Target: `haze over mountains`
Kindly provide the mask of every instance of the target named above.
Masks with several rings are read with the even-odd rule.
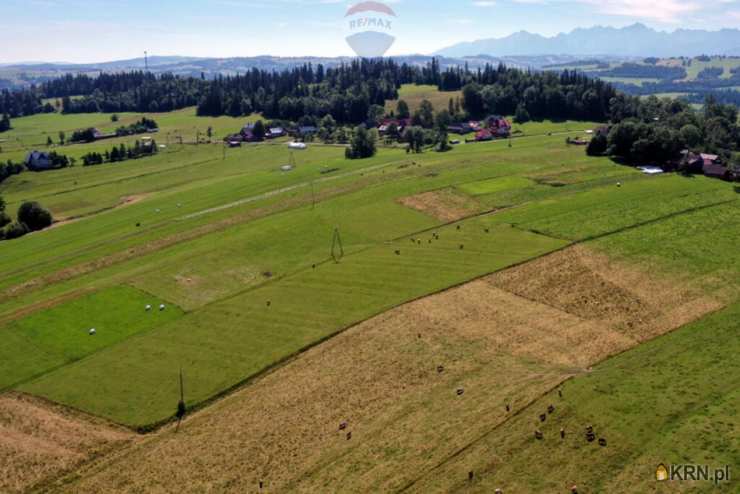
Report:
[[[642,24],[638,23],[622,28],[604,27],[580,28],[568,33],[562,33],[552,37],[547,37],[522,31],[503,38],[493,38],[461,43],[439,50],[436,54],[449,57],[459,57],[479,55],[505,56],[559,54],[580,56],[603,55],[626,57],[645,57],[649,56],[662,57],[697,56],[705,54],[726,55],[740,55],[740,29],[725,29],[717,31],[711,31],[696,29],[679,29],[673,32],[656,31]]]

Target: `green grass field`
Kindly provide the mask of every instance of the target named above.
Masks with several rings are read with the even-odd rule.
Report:
[[[418,85],[408,84],[402,86],[399,91],[399,99],[406,101],[412,113],[419,108],[423,100],[429,100],[437,112],[447,108],[451,97],[454,101],[462,96],[462,91],[439,92],[436,86],[426,85]],[[397,100],[390,100],[386,102],[386,111],[396,111]]]
[[[295,154],[296,168],[289,173],[279,170],[291,157],[284,142],[252,145],[224,152],[219,144],[177,144],[171,136],[181,132],[192,137],[212,125],[215,136],[238,130],[246,119],[199,119],[191,109],[153,116],[161,126],[158,142],[170,135],[169,145],[158,156],[119,164],[16,175],[0,185],[11,212],[24,200],[38,200],[68,222],[0,245],[0,330],[5,336],[0,352],[0,390],[20,390],[132,427],[146,428],[172,418],[179,398],[179,372],[183,370],[188,407],[199,406],[352,325],[407,302],[579,243],[660,275],[689,280],[728,305],[726,309],[597,366],[591,374],[577,376],[564,387],[566,399],[558,408],[569,428],[591,420],[613,441],[613,448],[591,452],[584,445],[567,443],[545,450],[520,432],[531,427],[531,418],[523,414],[431,472],[420,472],[416,490],[536,491],[553,492],[579,471],[587,492],[613,492],[621,475],[637,480],[656,459],[737,463],[737,387],[736,342],[740,265],[736,247],[740,201],[736,186],[721,181],[672,175],[650,177],[605,159],[586,156],[583,147],[565,145],[565,137],[596,127],[594,122],[531,122],[518,127],[517,139],[459,146],[447,153],[408,155],[400,149],[383,148],[369,160],[346,161],[343,147],[314,144]],[[0,156],[18,156],[50,134],[87,126],[111,127],[109,115],[49,115],[14,119],[10,136],[19,147]],[[451,223],[399,203],[404,197],[450,189],[473,204],[469,217]],[[445,105],[450,96],[424,87],[403,87],[403,99],[434,97]],[[72,156],[111,145],[107,142],[61,148]],[[464,484],[469,468],[481,473],[480,483]],[[119,125],[141,116],[121,113]],[[636,481],[627,485],[643,493],[644,484]],[[527,469],[537,475],[516,476]],[[564,458],[579,457],[564,467]],[[341,246],[332,240],[339,231]]]

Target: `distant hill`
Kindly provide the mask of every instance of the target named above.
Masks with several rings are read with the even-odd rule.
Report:
[[[271,71],[278,71],[288,69],[308,63],[319,64],[329,67],[353,61],[351,57],[324,58],[314,57],[278,57],[265,55],[256,57],[204,58],[181,56],[153,56],[148,59],[149,70],[154,73],[171,73],[176,75],[212,78],[218,75],[232,75],[245,72],[254,68]],[[0,89],[10,89],[26,87],[36,84],[67,74],[83,73],[93,75],[102,72],[116,72],[134,70],[142,70],[146,67],[144,58],[86,64],[54,63],[41,62],[16,64],[0,64]],[[547,65],[572,62],[579,58],[571,56],[550,56],[495,57],[483,55],[457,58],[436,56],[443,69],[452,66],[462,66],[466,64],[471,68],[477,68],[489,64],[497,65],[501,63],[518,68],[541,68]],[[393,58],[400,63],[406,63],[410,65],[427,65],[434,57],[427,55],[407,55]]]
[[[725,29],[717,31],[682,29],[671,32],[658,31],[638,23],[624,28],[602,27],[580,28],[568,33],[562,33],[552,37],[547,37],[522,31],[503,38],[496,38],[460,43],[438,51],[438,55],[449,57],[461,57],[477,55],[488,55],[500,57],[512,56],[557,54],[583,56],[592,55],[630,57],[642,57],[653,56],[657,57],[698,56],[703,54],[722,55],[740,55],[740,29]]]

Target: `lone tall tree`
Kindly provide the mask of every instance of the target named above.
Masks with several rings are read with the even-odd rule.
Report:
[[[9,114],[5,113],[0,121],[0,132],[4,132],[10,130],[11,128],[11,124]]]

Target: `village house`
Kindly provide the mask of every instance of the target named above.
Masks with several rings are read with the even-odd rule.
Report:
[[[723,162],[722,158],[717,155],[705,153],[695,154],[686,150],[682,152],[683,158],[681,167],[685,172],[698,174],[701,173],[708,177],[716,178],[726,180],[732,180],[732,174],[730,170]]]
[[[403,130],[411,124],[411,119],[395,119],[389,118],[387,119],[383,119],[378,126],[378,132],[382,135],[387,133],[392,125],[396,124],[395,125],[397,128],[399,133],[403,132]]]
[[[450,125],[447,129],[449,133],[453,133],[463,135],[474,131],[474,130],[470,123],[464,122],[460,123],[455,123]]]
[[[52,168],[52,161],[48,153],[40,151],[35,150],[30,152],[29,152],[24,162],[28,169],[33,171],[37,171],[48,170]]]
[[[288,134],[287,133],[282,127],[275,127],[269,129],[266,136],[268,139],[272,139],[282,137]]]

